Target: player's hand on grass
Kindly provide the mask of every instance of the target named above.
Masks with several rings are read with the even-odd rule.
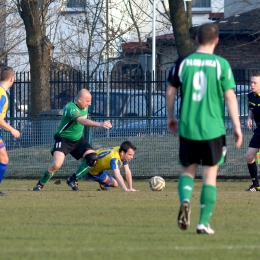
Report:
[[[129,189],[125,189],[126,192],[135,192],[140,190],[136,190],[133,188]]]
[[[176,135],[178,130],[178,122],[176,118],[168,118],[168,128],[171,133],[171,134]]]
[[[105,120],[107,121],[101,122],[101,125],[99,125],[103,128],[107,129],[111,129],[112,128],[112,124],[111,124],[110,120]]]
[[[130,188],[132,189],[128,189],[133,192],[140,191],[133,188]]]

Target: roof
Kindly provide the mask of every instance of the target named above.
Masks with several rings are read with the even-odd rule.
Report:
[[[259,21],[260,15],[260,8],[258,8],[253,10],[246,12],[238,14],[225,18],[222,19],[218,22],[217,23],[219,28],[220,34],[232,34],[236,33],[241,34],[260,34],[260,25]]]
[[[222,12],[218,12],[220,13],[209,13],[209,19],[215,20],[224,18],[224,13]]]
[[[174,40],[174,36],[173,33],[169,33],[171,34],[167,34],[156,36],[156,40]]]
[[[121,44],[122,50],[123,52],[128,53],[141,53],[141,48],[142,48],[144,53],[151,53],[151,48],[150,50],[146,44],[146,42],[126,42],[128,43],[123,43]]]

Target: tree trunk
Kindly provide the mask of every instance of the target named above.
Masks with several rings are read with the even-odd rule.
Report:
[[[188,24],[188,28],[191,28],[192,26],[192,2],[190,1],[185,1],[186,5],[186,15]]]
[[[41,110],[50,110],[50,85],[49,81],[50,73],[51,58],[53,50],[53,46],[48,38],[44,27],[41,23],[41,18],[39,4],[37,0],[22,0],[21,3],[20,15],[24,22],[26,31],[26,42],[28,50],[29,56],[30,67],[31,83],[31,106],[33,110],[29,111],[31,117],[38,117]]]
[[[170,17],[173,29],[174,36],[177,49],[177,52],[179,56],[184,56],[189,54],[194,50],[192,40],[190,37],[189,30],[188,22],[186,18],[186,14],[184,6],[184,1],[182,0],[169,0]]]

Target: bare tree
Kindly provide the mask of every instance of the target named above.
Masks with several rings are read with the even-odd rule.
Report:
[[[42,1],[40,7],[38,1],[34,0],[20,0],[22,1],[17,3],[18,9],[22,19],[23,19],[26,31],[26,42],[28,50],[30,66],[31,80],[31,104],[33,108],[31,112],[31,116],[38,117],[40,111],[50,109],[49,73],[50,69],[52,52],[53,52],[53,46],[46,34],[46,16],[48,8],[51,2],[44,0]]]
[[[183,0],[169,0],[170,17],[175,39],[178,55],[181,56],[187,55],[193,51],[193,47],[192,40],[189,33],[189,25],[187,19]]]

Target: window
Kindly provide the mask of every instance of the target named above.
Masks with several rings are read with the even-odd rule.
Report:
[[[211,6],[211,0],[192,0],[192,8],[210,8]]]
[[[84,1],[82,0],[69,0],[67,4],[67,7],[70,8],[84,8]]]

